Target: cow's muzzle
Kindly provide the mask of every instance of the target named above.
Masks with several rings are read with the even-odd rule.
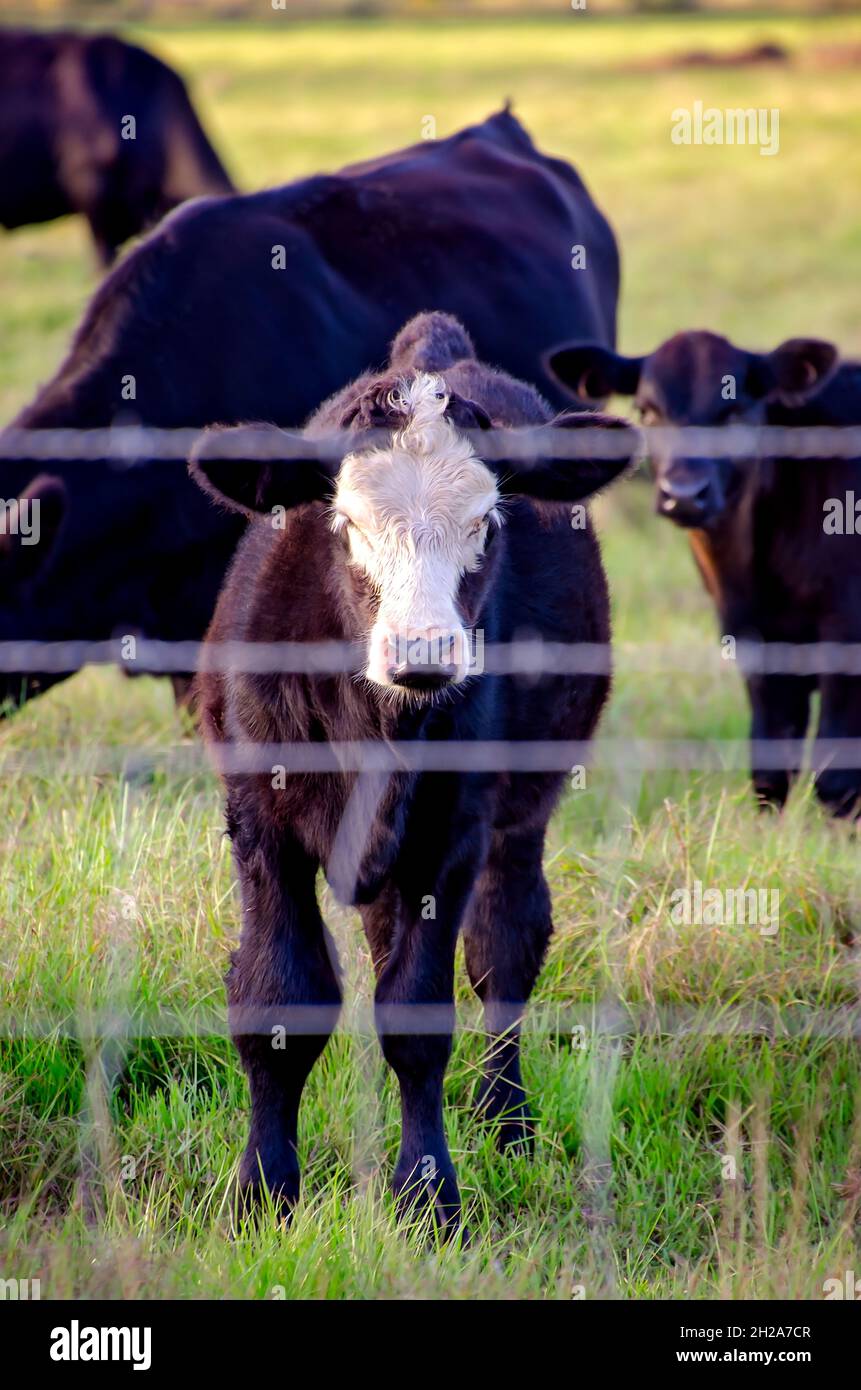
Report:
[[[406,633],[389,633],[380,641],[372,643],[368,674],[373,679],[417,696],[430,695],[463,679],[467,670],[464,655],[468,646],[465,632],[442,629],[429,629],[421,631],[412,630]]]
[[[699,470],[686,472],[679,474],[672,472],[659,477],[657,484],[657,496],[656,509],[659,514],[666,517],[681,527],[696,528],[707,526],[717,515],[721,508],[721,501],[715,481],[710,475]]]
[[[439,664],[435,663],[419,664],[403,663],[397,667],[390,669],[389,678],[392,685],[420,693],[433,693],[455,682],[458,672],[457,667],[452,664]]]

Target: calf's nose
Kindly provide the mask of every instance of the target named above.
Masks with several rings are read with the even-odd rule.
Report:
[[[455,680],[457,672],[456,666],[449,664],[428,663],[422,664],[404,662],[390,670],[389,677],[392,684],[405,688],[411,688],[429,691],[440,689],[450,684]]]
[[[413,633],[390,647],[396,654],[387,671],[388,678],[392,684],[406,688],[420,689],[429,691],[442,688],[456,680],[458,672],[455,634],[447,633]]]

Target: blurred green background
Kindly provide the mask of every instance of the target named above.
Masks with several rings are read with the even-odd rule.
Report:
[[[753,347],[769,347],[784,336],[804,332],[832,337],[847,351],[861,350],[861,321],[854,291],[861,238],[858,192],[861,176],[861,17],[737,19],[694,16],[602,18],[573,12],[507,20],[332,20],[311,24],[265,8],[256,23],[140,24],[123,30],[169,61],[186,77],[205,124],[238,185],[250,190],[417,141],[424,115],[434,115],[440,135],[486,115],[508,97],[542,148],[573,160],[616,229],[624,252],[620,342],[629,351],[648,349],[678,328],[708,326]],[[0,236],[0,419],[6,418],[52,370],[96,280],[86,230],[81,221],[69,220]],[[670,140],[672,110],[700,99],[706,105],[779,108],[780,152],[765,158],[753,147],[676,146]],[[787,57],[780,63],[718,67],[672,67],[667,62],[697,49],[735,55],[763,42],[779,44]]]

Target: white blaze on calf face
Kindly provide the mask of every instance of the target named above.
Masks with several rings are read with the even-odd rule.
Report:
[[[390,447],[347,455],[340,469],[334,501],[334,530],[347,529],[351,562],[368,578],[379,599],[378,613],[369,638],[366,677],[378,684],[395,688],[396,668],[406,663],[420,665],[427,661],[453,666],[453,680],[460,681],[467,675],[469,643],[455,600],[463,575],[481,565],[489,521],[498,519],[495,510],[499,497],[494,475],[475,455],[469,442],[443,415],[448,399],[442,379],[428,373],[416,373],[401,382],[390,403],[404,415],[404,426],[393,433]]]

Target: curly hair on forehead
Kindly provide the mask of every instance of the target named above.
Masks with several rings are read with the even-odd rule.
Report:
[[[348,402],[339,423],[343,429],[398,429],[404,424],[403,408],[393,403],[400,383],[400,377],[392,373],[375,378],[359,395]]]
[[[340,428],[362,430],[379,429],[402,430],[408,423],[413,407],[413,395],[415,388],[426,374],[415,372],[408,375],[389,373],[376,378],[354,399],[348,404],[340,420]],[[476,403],[450,390],[443,378],[438,376],[436,389],[447,397],[446,403],[439,415],[460,430],[491,428],[492,422],[486,411]]]

